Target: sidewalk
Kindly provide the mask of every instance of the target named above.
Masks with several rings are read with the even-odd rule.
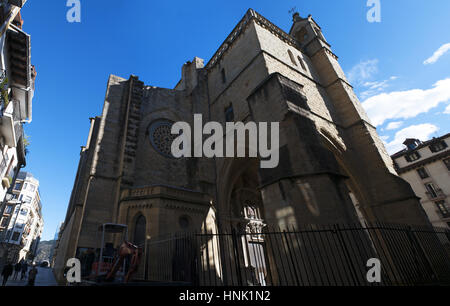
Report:
[[[37,267],[38,271],[35,282],[35,286],[57,286],[57,282],[56,282],[51,268],[47,268]],[[26,286],[28,281],[28,280],[24,278],[24,280],[20,280],[20,273],[17,280],[13,280],[11,275],[6,285],[7,286]],[[27,275],[28,277],[28,272]]]

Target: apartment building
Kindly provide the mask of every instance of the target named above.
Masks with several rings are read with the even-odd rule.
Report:
[[[417,139],[406,139],[404,144],[406,148],[392,156],[398,174],[403,178],[410,183],[414,191],[419,198],[422,205],[432,224],[439,227],[450,227],[450,133],[424,142]]]
[[[21,169],[26,166],[26,155],[28,142],[23,129],[24,124],[32,122],[32,102],[35,89],[36,69],[31,63],[31,52],[30,35],[23,30],[24,22],[21,15],[21,10],[27,0],[0,0],[0,183],[0,266],[4,264],[10,253],[9,244],[5,243],[6,233],[4,229],[8,227],[11,215],[16,211],[7,212],[11,208],[7,205],[12,198],[16,179]]]
[[[2,220],[1,226],[6,229],[6,236],[3,242],[9,246],[8,259],[14,262],[20,261],[21,259],[32,260],[36,254],[37,248],[39,243],[43,228],[42,208],[39,190],[39,182],[31,173],[25,172],[20,172],[16,180],[15,185],[12,191],[12,197],[7,203]]]
[[[32,103],[36,73],[35,68],[31,64],[31,54],[30,35],[23,31],[22,27],[24,22],[21,16],[20,11],[26,0],[2,0],[0,4],[0,178],[1,182],[0,189],[0,201],[4,204],[5,196],[9,188],[13,185],[15,178],[22,167],[26,165],[25,157],[27,141],[23,131],[23,124],[32,122]],[[1,210],[5,209],[2,204]]]

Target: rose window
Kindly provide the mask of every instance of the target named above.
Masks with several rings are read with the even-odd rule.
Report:
[[[149,129],[150,142],[156,151],[165,156],[172,157],[171,151],[171,147],[173,140],[179,135],[171,135],[171,128],[173,123],[167,120],[159,120],[153,123],[152,123]]]

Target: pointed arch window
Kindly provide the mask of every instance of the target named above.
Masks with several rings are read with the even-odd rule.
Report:
[[[297,31],[296,37],[297,41],[301,44],[302,44],[308,39],[308,35],[307,30],[303,27],[298,33]]]
[[[138,246],[142,246],[145,242],[146,234],[146,219],[141,213],[136,219],[134,233],[133,240],[134,244]]]
[[[297,57],[300,64],[302,68],[302,69],[306,71],[306,66],[304,60],[299,56]]]
[[[289,49],[288,52],[288,53],[291,61],[294,66],[297,66],[297,64],[295,60],[295,58],[293,54]]]

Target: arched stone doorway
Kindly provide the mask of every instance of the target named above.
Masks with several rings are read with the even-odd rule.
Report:
[[[227,254],[222,254],[224,262],[230,262],[231,267],[227,267],[232,271],[235,269],[234,277],[239,278],[236,283],[241,283],[245,285],[266,285],[266,277],[267,277],[265,244],[263,232],[266,225],[265,218],[265,214],[261,191],[259,190],[260,182],[258,171],[259,165],[259,160],[255,159],[235,159],[229,167],[228,178],[226,186],[228,192],[226,199],[223,203],[222,210],[224,212],[222,220],[222,232],[233,233],[233,235],[222,241],[224,250],[228,250]]]

